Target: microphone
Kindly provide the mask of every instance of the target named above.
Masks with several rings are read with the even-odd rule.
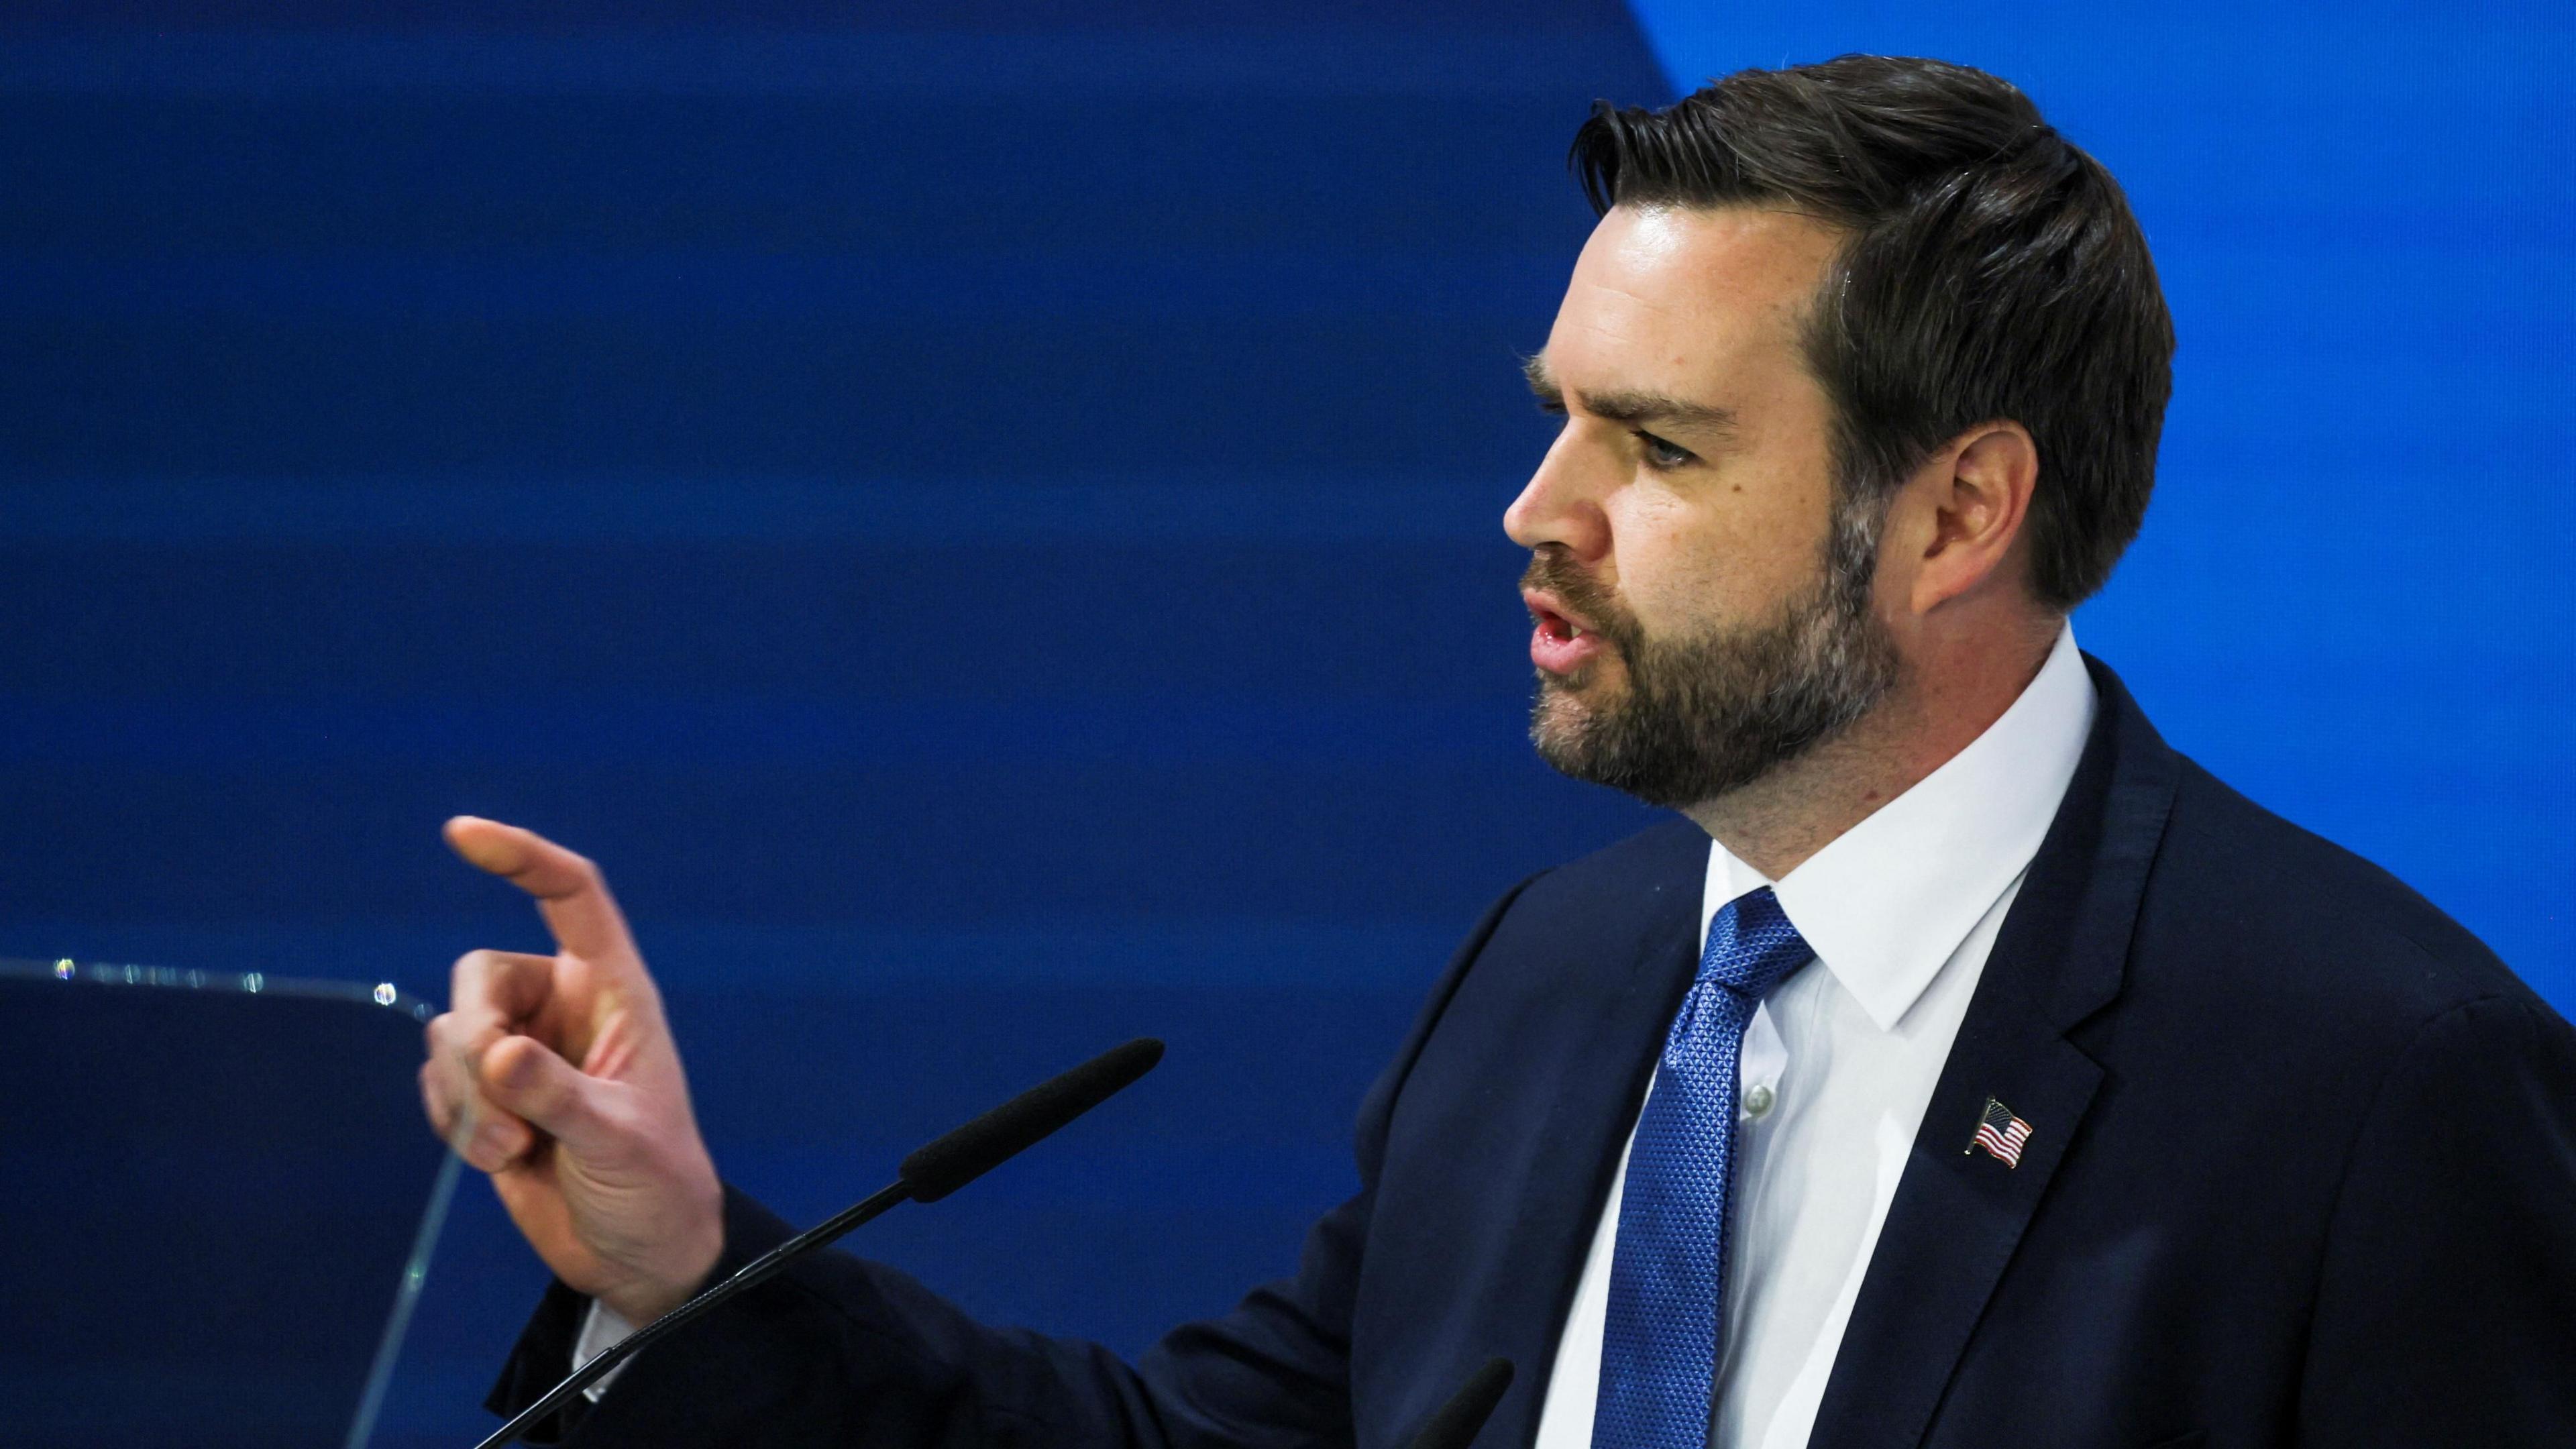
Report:
[[[1467,1449],[1487,1420],[1515,1375],[1510,1360],[1498,1357],[1488,1361],[1469,1378],[1436,1413],[1412,1443],[1411,1449]]]
[[[762,1255],[722,1282],[704,1290],[589,1361],[479,1444],[476,1449],[499,1449],[513,1441],[555,1408],[645,1347],[734,1296],[779,1273],[795,1259],[825,1245],[906,1200],[936,1202],[1064,1126],[1140,1078],[1162,1060],[1164,1043],[1139,1037],[1026,1091],[904,1157],[897,1181]]]

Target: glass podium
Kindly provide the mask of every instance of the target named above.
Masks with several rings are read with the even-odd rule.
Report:
[[[457,1177],[457,1165],[422,1128],[417,1075],[429,1005],[388,985],[83,963],[0,960],[0,1443],[16,1449],[227,1449],[237,1446],[359,1446],[368,1442]]]

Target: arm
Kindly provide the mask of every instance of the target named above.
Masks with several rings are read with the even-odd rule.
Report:
[[[963,1449],[967,1446],[1165,1446],[1192,1442],[1162,1432],[1151,1401],[1133,1370],[1096,1345],[983,1326],[899,1271],[831,1250],[812,1256],[637,1358],[595,1405],[574,1413],[554,1443],[641,1446],[862,1444],[897,1449]],[[589,1300],[559,1281],[550,1287],[486,1404],[506,1414],[534,1400],[563,1375]],[[725,1276],[792,1235],[793,1229],[746,1196],[729,1189],[724,1198],[725,1247],[710,1277]]]
[[[1463,973],[1513,897],[1497,902],[1453,962],[1396,1062],[1373,1089],[1360,1117],[1361,1193],[1321,1220],[1310,1234],[1297,1276],[1254,1292],[1226,1318],[1177,1330],[1133,1368],[1099,1346],[980,1325],[896,1269],[826,1251],[679,1333],[621,1372],[614,1392],[568,1407],[561,1443],[642,1445],[863,1443],[885,1449],[1046,1445],[1046,1449],[1199,1449],[1198,1447],[1347,1445],[1349,1320],[1386,1122],[1405,1073]],[[512,1206],[514,1218],[558,1275],[486,1405],[506,1414],[532,1401],[567,1372],[595,1281],[593,1237],[612,1244],[649,1238],[650,1213],[613,1202],[602,1228],[549,1237],[556,1222],[602,1223],[575,1205]],[[477,1165],[495,1171],[496,1186],[543,1159],[543,1182],[576,1193],[590,1178],[569,1168],[579,1152],[621,1149],[626,1133],[684,1127],[688,1150],[662,1149],[659,1158],[703,1161],[656,1001],[646,1046],[670,1056],[669,1080],[678,1095],[655,1110],[614,1117],[608,1129],[566,1118],[589,1088],[574,1079],[543,1103],[496,1088],[490,1068],[479,1071],[486,1112],[537,1130],[502,1137]],[[455,1025],[433,1029],[432,1069],[424,1074],[442,1133],[466,1110],[446,1104],[440,1090],[457,1080],[476,1087],[474,1066],[494,1054],[488,1017],[499,1015],[505,1032],[542,1036],[543,1014],[527,1008],[542,994],[529,986],[498,1007],[497,994],[461,967]],[[790,1237],[791,1229],[737,1191],[718,1195],[720,1227],[711,1266],[675,1272],[677,1253],[632,1276],[657,1286],[651,1295],[605,1300],[632,1322],[646,1319]],[[560,1060],[547,1041],[507,1049],[551,1073]],[[650,989],[620,924],[614,953],[632,964],[632,977]],[[532,836],[510,831],[513,850],[560,850]],[[606,896],[584,861],[564,869]],[[695,1180],[678,1173],[673,1190],[684,1202]],[[442,1062],[460,1062],[461,1079],[438,1074]]]
[[[2301,1395],[2299,1444],[2315,1449],[2440,1444],[2559,1447],[2576,1435],[2576,1032],[2536,1000],[2494,997],[2461,1005],[2425,1024],[2393,1064],[2360,1131],[2331,1225]]]

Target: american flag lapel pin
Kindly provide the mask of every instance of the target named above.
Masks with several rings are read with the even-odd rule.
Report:
[[[1990,1096],[1986,1101],[1979,1124],[1968,1147],[1963,1148],[1963,1156],[1981,1147],[2009,1167],[2017,1167],[2021,1153],[2032,1132],[2031,1125],[2015,1115],[1998,1100]]]

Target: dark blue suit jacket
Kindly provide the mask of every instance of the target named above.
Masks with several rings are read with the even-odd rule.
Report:
[[[2473,937],[2392,877],[2251,804],[2165,745],[2108,669],[2090,662],[2103,704],[2076,777],[1999,937],[1934,1093],[1838,1355],[1811,1443],[1818,1449],[2177,1449],[2181,1446],[2576,1446],[2576,1034]],[[1521,1370],[1478,1445],[1529,1445],[1581,1263],[1670,1016],[1692,975],[1707,837],[1678,821],[1529,880],[1494,905],[1463,946],[1358,1121],[1359,1194],[1314,1226],[1296,1278],[1254,1291],[1229,1317],[1178,1329],[1132,1366],[1096,1346],[982,1327],[899,1272],[847,1256],[822,1255],[639,1358],[567,1434],[581,1444],[1366,1447],[1402,1446],[1474,1367],[1499,1354]],[[582,1302],[557,1284],[506,1369],[492,1406],[523,1406],[564,1373]],[[2018,1168],[1966,1147],[1990,1094],[2035,1126]],[[785,1238],[789,1228],[735,1196],[723,1273]]]

